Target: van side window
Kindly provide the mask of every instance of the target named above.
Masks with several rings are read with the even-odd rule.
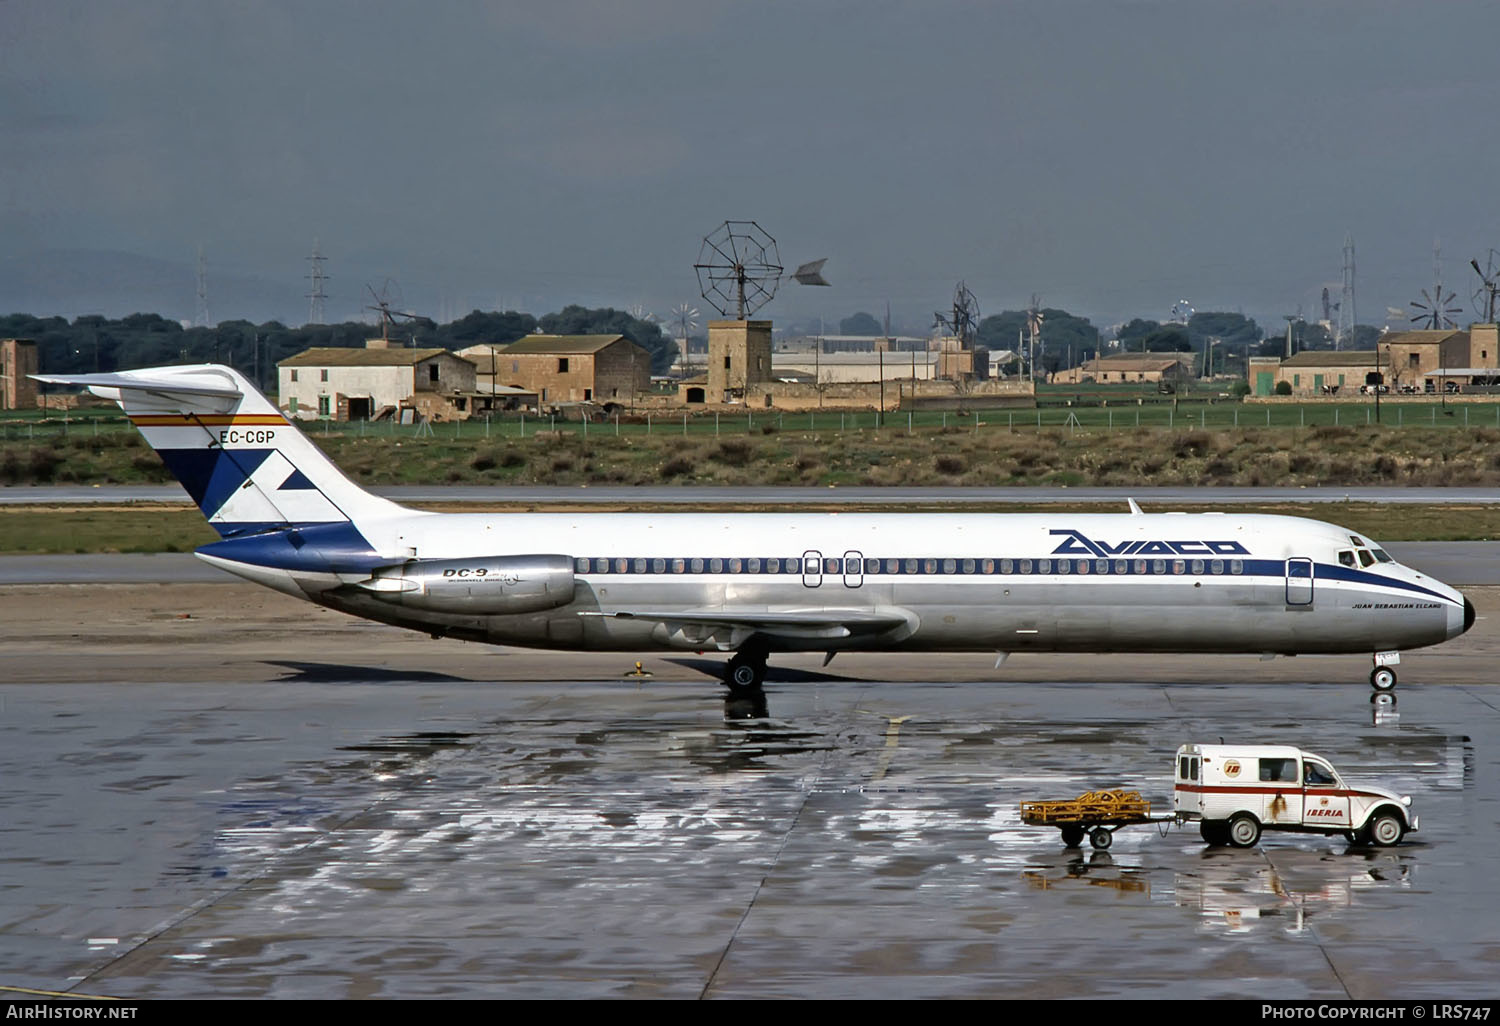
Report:
[[[1305,772],[1304,783],[1310,786],[1331,785],[1335,783],[1335,778],[1323,767],[1309,760],[1305,764]]]
[[[1297,761],[1293,759],[1259,759],[1259,779],[1264,782],[1297,782]]]

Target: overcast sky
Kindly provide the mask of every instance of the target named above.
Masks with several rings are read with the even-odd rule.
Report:
[[[1495,187],[1500,161],[1500,4],[1489,2],[1048,0],[1044,2],[603,0],[455,2],[0,0],[0,226],[10,270],[94,250],[123,252],[191,267],[202,245],[211,280],[257,276],[285,289],[284,307],[235,310],[232,294],[212,303],[214,317],[307,319],[306,258],[318,238],[331,276],[328,320],[356,316],[366,282],[398,281],[405,305],[440,319],[495,306],[542,313],[568,301],[665,311],[686,300],[703,309],[693,268],[702,236],[727,219],[755,219],[777,237],[784,265],[825,256],[832,290],[786,287],[761,314],[781,320],[864,311],[927,323],[964,278],[987,313],[1022,306],[1030,296],[1106,323],[1137,315],[1163,320],[1176,299],[1272,321],[1298,309],[1315,319],[1323,286],[1339,291],[1345,232],[1356,239],[1359,320],[1376,324],[1431,284],[1434,239],[1442,240],[1444,274],[1468,317],[1473,270],[1500,241]],[[25,311],[74,315],[95,301],[79,281],[67,309]],[[193,317],[191,281],[184,308],[157,313]]]

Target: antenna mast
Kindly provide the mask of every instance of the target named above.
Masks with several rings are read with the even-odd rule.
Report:
[[[196,271],[196,288],[197,304],[195,318],[195,325],[201,327],[212,327],[209,311],[208,300],[206,270],[206,261],[201,243],[197,248]]]
[[[1356,320],[1354,279],[1355,275],[1355,248],[1351,233],[1346,233],[1343,250],[1343,276],[1341,301],[1338,308],[1339,317],[1337,330],[1335,334],[1335,349],[1345,345],[1351,349],[1355,348]]]
[[[307,295],[310,301],[309,324],[323,324],[325,319],[324,302],[326,296],[322,284],[329,279],[321,267],[327,258],[320,254],[319,240],[315,237],[313,252],[307,259],[311,262],[311,268],[307,276],[311,283],[311,290]]]

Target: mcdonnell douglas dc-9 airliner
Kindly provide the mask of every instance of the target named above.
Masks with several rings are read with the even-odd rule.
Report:
[[[773,652],[984,651],[1003,659],[1015,652],[1312,654],[1371,653],[1376,692],[1394,689],[1400,651],[1443,642],[1471,628],[1475,608],[1458,591],[1396,562],[1373,540],[1332,524],[1282,516],[1166,513],[1076,514],[568,514],[554,513],[446,514],[408,509],[356,486],[250,382],[228,366],[196,365],[38,379],[81,386],[118,403],[222,536],[196,552],[203,560],[240,577],[340,611],[445,638],[552,649],[717,651],[731,653],[724,677],[731,690],[758,690]]]

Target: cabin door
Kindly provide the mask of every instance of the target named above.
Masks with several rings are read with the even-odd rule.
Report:
[[[805,586],[815,588],[821,586],[823,567],[821,553],[817,550],[806,550],[803,557],[803,582]]]
[[[852,550],[844,554],[842,570],[845,587],[856,588],[861,587],[863,580],[863,557],[861,552]]]
[[[1294,557],[1287,560],[1285,585],[1286,595],[1286,604],[1290,606],[1311,607],[1314,599],[1314,586],[1313,563],[1311,559],[1303,557]]]

